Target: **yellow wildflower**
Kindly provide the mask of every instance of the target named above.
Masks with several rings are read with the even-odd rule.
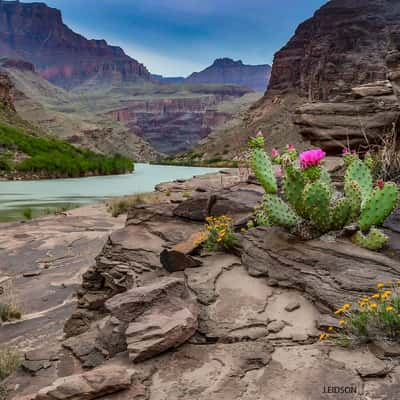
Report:
[[[392,295],[392,291],[388,290],[389,291],[385,291],[384,294],[384,295],[388,297]]]
[[[391,306],[387,306],[386,309],[387,312],[389,312],[393,311],[394,308]]]
[[[342,320],[339,321],[339,325],[341,325],[341,326],[345,325],[346,321],[342,319]]]
[[[320,341],[323,341],[329,338],[329,335],[325,333],[321,333],[319,337]]]
[[[371,296],[373,297],[371,298],[378,299],[380,298],[380,295],[381,294],[377,293]]]
[[[342,308],[344,309],[342,310],[348,310],[351,306],[351,305],[347,303],[345,304],[344,304]]]
[[[246,232],[246,229],[245,228],[241,228],[241,232],[244,233]]]
[[[220,238],[219,236],[216,240],[218,241],[216,242],[221,242],[222,240],[221,236]]]
[[[375,303],[370,303],[369,305],[371,309],[376,309],[377,308],[377,304]]]
[[[378,283],[377,286],[378,289],[382,289],[385,285],[382,283]]]
[[[332,332],[334,329],[334,327],[330,326],[329,328],[328,326],[328,331]]]
[[[344,310],[341,308],[335,311],[336,316],[337,315],[341,314],[341,312],[342,314]]]

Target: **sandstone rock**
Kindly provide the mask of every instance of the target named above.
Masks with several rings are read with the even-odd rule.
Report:
[[[166,249],[161,252],[160,257],[160,262],[168,272],[173,273],[171,272],[182,271],[186,269],[186,268],[197,267],[201,265],[201,261],[190,256],[190,254],[193,254],[203,239],[203,232],[195,232],[187,239],[179,243],[174,246],[169,250]]]
[[[295,302],[290,302],[285,308],[286,311],[291,312],[295,311],[296,310],[299,308],[300,308],[300,304],[301,303],[293,301]]]
[[[280,332],[285,326],[285,323],[282,321],[274,321],[270,323],[267,328],[269,332],[276,333]]]
[[[256,228],[248,231],[241,245],[242,261],[252,276],[265,276],[277,280],[280,286],[295,288],[303,291],[315,301],[317,306],[323,310],[327,308],[332,309],[342,306],[346,302],[354,302],[362,293],[366,294],[375,292],[377,282],[397,281],[400,277],[400,266],[398,262],[380,253],[371,252],[353,245],[349,242],[342,240],[338,240],[333,244],[318,240],[308,241],[302,241],[292,236],[280,228]]]
[[[209,214],[210,207],[215,200],[213,196],[196,196],[195,198],[189,199],[180,204],[176,207],[174,211],[174,215],[179,217],[188,219],[196,221],[204,221]]]
[[[400,344],[396,342],[391,342],[383,340],[377,340],[375,341],[369,345],[369,348],[377,357],[382,359],[387,358],[396,357],[400,356]]]
[[[175,278],[164,278],[150,285],[136,288],[114,297],[107,301],[106,306],[111,315],[120,321],[128,324],[125,334],[128,352],[131,360],[136,361],[144,360],[171,348],[181,345],[195,333],[197,326],[198,309],[183,280]]]
[[[301,134],[326,150],[339,152],[344,146],[348,145],[352,148],[357,148],[362,144],[379,142],[383,132],[390,131],[395,120],[400,113],[400,103],[388,81],[364,85],[353,88],[356,98],[347,97],[339,102],[326,102],[306,103],[297,109],[294,121],[300,128]]]
[[[167,271],[171,273],[184,270],[187,268],[197,267],[201,265],[201,261],[194,258],[178,251],[172,250],[163,250],[160,255],[160,259],[161,263]]]
[[[123,368],[109,367],[105,366],[79,375],[73,375],[56,380],[51,386],[41,389],[34,398],[34,400],[89,400],[93,399],[129,388],[131,384],[132,373]]]

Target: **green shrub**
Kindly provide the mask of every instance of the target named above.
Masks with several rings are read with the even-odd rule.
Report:
[[[0,303],[0,320],[4,322],[12,320],[19,319],[22,317],[22,311],[17,307],[13,305],[8,304]]]
[[[23,210],[23,215],[25,219],[30,220],[33,218],[33,212],[32,208],[27,208]]]
[[[119,155],[111,156],[107,156],[85,149],[80,149],[66,142],[49,138],[40,138],[29,135],[7,125],[0,123],[0,146],[8,148],[15,148],[29,156],[29,157],[16,165],[15,168],[19,171],[24,172],[37,173],[46,172],[57,176],[76,177],[84,176],[90,173],[101,175],[119,174],[133,171],[134,167],[132,160]]]

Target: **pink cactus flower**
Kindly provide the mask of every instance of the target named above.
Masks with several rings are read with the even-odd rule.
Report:
[[[283,176],[283,172],[281,167],[280,166],[277,170],[277,175],[278,177],[282,177]]]
[[[288,144],[287,146],[287,150],[290,151],[295,151],[296,150],[294,145],[292,144]]]
[[[349,154],[350,154],[350,149],[346,147],[345,146],[342,150],[342,152],[344,155]]]
[[[357,155],[357,151],[355,150],[353,150],[352,153],[352,155],[356,156]]]
[[[381,188],[379,189],[383,189],[385,184],[383,180],[378,180],[376,183],[376,187]]]
[[[319,165],[321,161],[326,155],[326,153],[321,149],[314,149],[316,150],[312,150],[306,151],[300,154],[300,158],[301,168],[305,169],[310,167]]]
[[[280,156],[280,155],[279,151],[275,148],[273,148],[271,152],[271,155],[273,159],[274,159]]]

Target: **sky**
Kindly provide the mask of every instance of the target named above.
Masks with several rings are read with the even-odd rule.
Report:
[[[274,53],[282,47],[293,34],[299,23],[312,16],[312,14],[328,0],[41,0],[50,6],[61,9],[64,21],[70,28],[90,39],[105,39],[110,44],[121,46],[127,54],[144,64],[153,73],[169,76],[186,76],[195,71],[200,71],[212,63],[215,58],[226,57],[240,59],[246,64],[259,64],[272,63]]]

